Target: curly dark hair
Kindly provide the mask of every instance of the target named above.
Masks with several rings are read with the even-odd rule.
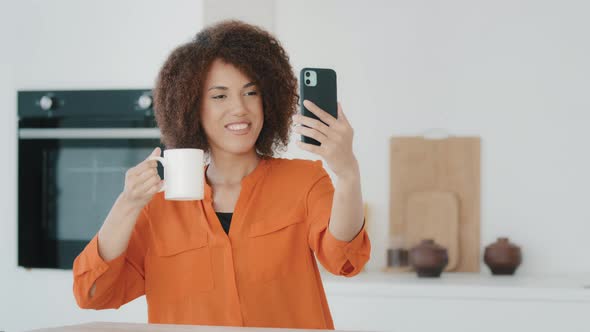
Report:
[[[296,112],[299,99],[297,92],[297,79],[289,62],[289,57],[277,39],[262,28],[235,20],[227,20],[204,28],[191,41],[180,46],[172,51],[159,72],[153,92],[155,117],[161,132],[161,141],[168,148],[197,148],[209,153],[210,149],[201,120],[200,108],[204,83],[211,64],[216,59],[220,59],[235,66],[247,76],[257,82],[263,99],[264,124],[254,146],[263,158],[272,157],[276,151],[285,149],[289,142],[290,130],[292,123],[292,117]]]

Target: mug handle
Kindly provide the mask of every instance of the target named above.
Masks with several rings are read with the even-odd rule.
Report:
[[[166,167],[166,163],[164,158],[160,156],[152,156],[147,159],[149,160],[155,160],[159,161],[162,165],[164,167]],[[164,181],[164,184],[160,190],[157,192],[161,192],[165,191],[166,184]]]

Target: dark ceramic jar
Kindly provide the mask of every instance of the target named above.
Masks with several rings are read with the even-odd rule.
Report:
[[[421,243],[410,249],[409,256],[410,265],[414,268],[419,277],[439,277],[448,263],[448,258],[447,249],[437,244],[431,239],[424,239]]]
[[[493,275],[513,275],[515,271],[522,261],[521,250],[518,246],[512,243],[505,237],[499,237],[496,242],[489,245],[485,248],[484,257],[484,262],[490,269]]]

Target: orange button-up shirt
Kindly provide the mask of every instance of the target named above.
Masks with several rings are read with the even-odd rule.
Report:
[[[163,193],[157,193],[143,209],[134,227],[127,250],[117,258],[107,262],[99,256],[96,235],[74,262],[74,293],[79,307],[97,309],[116,308],[145,294],[148,307],[148,321],[152,323],[330,329],[334,327],[315,257],[330,273],[350,277],[359,273],[370,257],[370,242],[364,226],[351,242],[337,240],[328,230],[334,191],[332,182],[321,161],[294,159],[271,158],[261,160],[255,169],[241,180],[241,190],[233,215],[229,234],[225,233],[213,208],[212,190],[205,180],[205,198],[199,201],[166,201]],[[90,298],[89,291],[96,282],[95,294]]]

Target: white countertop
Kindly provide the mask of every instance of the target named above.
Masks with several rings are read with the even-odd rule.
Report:
[[[590,275],[561,276],[557,275],[535,276],[528,276],[516,274],[512,276],[493,276],[489,272],[475,273],[443,273],[440,278],[419,278],[413,273],[362,272],[357,276],[350,278],[332,275],[324,271],[322,276],[327,296],[367,296],[382,297],[443,298],[466,299],[558,301],[577,302],[590,302]]]

